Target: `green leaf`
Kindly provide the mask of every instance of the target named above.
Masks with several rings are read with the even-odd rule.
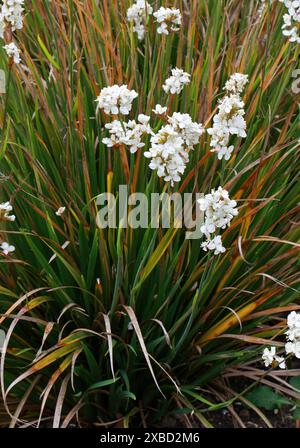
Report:
[[[258,386],[246,395],[246,398],[259,408],[262,408],[267,410],[271,410],[278,409],[285,405],[289,405],[292,404],[290,400],[286,398],[274,391],[271,387],[267,386]]]
[[[116,377],[118,378],[106,380],[100,381],[94,384],[88,388],[88,392],[89,391],[105,387],[106,386],[110,385],[117,382],[120,378],[121,377]]]
[[[298,405],[293,413],[293,419],[298,420],[300,420],[300,405],[298,408]]]
[[[296,389],[300,391],[300,376],[295,376],[297,377],[293,377],[289,380],[289,384],[292,386]]]
[[[58,70],[60,69],[59,65],[55,60],[46,47],[40,36],[39,35],[37,36],[38,42],[44,54],[48,60],[52,65],[54,67]]]

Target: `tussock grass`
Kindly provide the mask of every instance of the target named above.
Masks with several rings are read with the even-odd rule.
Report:
[[[11,200],[17,218],[15,224],[1,225],[1,236],[17,247],[14,257],[0,259],[0,325],[7,333],[0,369],[5,425],[18,426],[47,422],[54,426],[109,424],[128,426],[156,424],[166,415],[184,415],[183,423],[210,426],[209,412],[227,405],[234,397],[233,391],[224,385],[226,375],[258,379],[263,373],[249,374],[267,341],[284,330],[286,311],[299,307],[299,153],[299,98],[291,92],[292,72],[299,67],[299,45],[290,44],[281,33],[283,7],[276,2],[261,19],[256,15],[260,2],[233,0],[197,0],[172,2],[185,16],[179,33],[161,37],[150,20],[144,43],[139,43],[126,19],[127,1],[34,1],[29,2],[24,29],[17,34],[24,64],[12,67],[7,95],[1,97],[1,201]],[[99,229],[96,225],[96,196],[105,191],[117,193],[120,184],[126,184],[130,173],[132,192],[163,192],[165,184],[150,171],[141,151],[132,156],[125,150],[107,149],[102,143],[104,124],[110,119],[101,113],[96,118],[95,99],[102,88],[113,83],[126,84],[140,93],[131,114],[150,113],[155,104],[168,104],[172,111],[188,112],[195,121],[210,124],[225,82],[234,71],[249,74],[249,82],[244,96],[248,134],[244,141],[236,141],[234,154],[226,164],[219,163],[209,149],[209,136],[205,134],[191,156],[184,178],[173,190],[181,192],[207,192],[221,183],[238,202],[240,212],[224,235],[225,254],[213,258],[201,251],[199,240],[185,240],[185,229]],[[161,86],[175,65],[192,74],[192,80],[180,96],[167,98]],[[62,205],[68,207],[62,217],[55,216],[55,211]],[[2,50],[0,67],[8,72],[6,59]]]

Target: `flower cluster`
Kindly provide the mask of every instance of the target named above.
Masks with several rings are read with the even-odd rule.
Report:
[[[152,15],[153,9],[147,1],[143,0],[137,0],[127,11],[127,20],[133,22],[133,31],[137,33],[139,40],[143,40],[145,33],[145,28],[144,24],[147,17],[147,15]]]
[[[133,22],[133,31],[137,33],[139,40],[143,40],[145,35],[145,22],[148,16],[152,15],[155,17],[158,24],[157,33],[160,34],[164,34],[168,35],[170,31],[177,31],[180,29],[181,21],[181,14],[179,9],[172,8],[168,8],[160,7],[157,11],[153,13],[153,9],[151,5],[145,0],[135,0],[135,2],[132,6],[128,8],[127,13],[127,17],[128,21]]]
[[[168,35],[170,31],[177,31],[180,29],[181,21],[181,14],[179,9],[172,8],[168,8],[160,7],[158,11],[157,11],[153,14],[156,19],[156,20],[159,25],[157,32],[159,34],[164,34]]]
[[[287,9],[287,13],[283,15],[284,24],[282,25],[283,35],[288,36],[290,42],[295,42],[300,43],[300,0],[278,0],[283,3]]]
[[[285,369],[286,367],[285,361],[283,357],[277,355],[276,352],[276,348],[277,347],[273,346],[269,348],[265,348],[263,352],[262,358],[266,367],[278,365],[281,369]]]
[[[13,209],[12,204],[11,206],[10,202],[0,203],[0,221],[5,221],[3,222],[11,221],[11,222],[15,221],[15,215],[11,215],[10,213]],[[10,253],[15,251],[15,247],[10,245],[9,244],[9,243],[3,241],[0,245],[0,249],[1,249],[3,254],[7,255]]]
[[[9,58],[12,58],[15,64],[21,63],[20,62],[20,51],[14,42],[11,42],[3,47],[7,54]]]
[[[23,10],[24,0],[4,0],[0,10],[0,36],[3,40],[5,30],[8,29],[12,32],[16,30],[22,29],[23,25]],[[12,58],[15,64],[20,63],[20,57],[19,55],[20,51],[17,47],[15,43],[9,42],[3,47],[9,58]]]
[[[166,182],[170,181],[173,187],[174,182],[179,182],[189,160],[189,152],[199,141],[201,135],[203,134],[204,130],[201,124],[194,123],[188,114],[175,113],[170,117],[168,117],[168,123],[159,130],[158,133],[151,137],[151,146],[149,150],[144,153],[145,157],[152,159],[149,165],[150,169],[157,171],[157,175],[164,178]]]
[[[189,114],[183,113],[174,112],[172,116],[168,118],[168,122],[178,134],[180,134],[183,139],[185,146],[189,149],[193,149],[193,146],[199,143],[199,140],[204,131],[202,124],[197,123],[193,122]]]
[[[177,68],[175,68],[171,70],[172,76],[167,79],[166,80],[163,86],[163,90],[167,93],[175,94],[175,93],[179,94],[183,89],[185,85],[190,83],[190,74],[176,67]]]
[[[287,341],[285,345],[285,351],[286,355],[292,355],[299,359],[300,359],[300,313],[295,313],[297,312],[293,311],[287,316],[287,323],[288,329],[285,333],[287,338]],[[276,355],[276,349],[273,345],[269,348],[265,348],[262,355],[262,359],[266,367],[276,367],[278,364],[281,369],[286,368],[286,361],[284,357]]]
[[[132,107],[132,103],[135,98],[137,98],[138,94],[135,90],[129,90],[126,85],[114,85],[112,86],[103,88],[100,93],[96,100],[97,104],[97,109],[103,109],[105,113],[109,114],[116,115],[120,113],[127,116],[130,112]]]
[[[285,348],[287,354],[293,354],[296,358],[300,358],[300,313],[297,313],[294,311],[289,314],[287,319],[288,329],[286,333],[288,342],[286,343]]]
[[[7,24],[10,27],[11,31],[16,31],[14,30],[22,29],[23,25],[23,15],[24,7],[23,9],[24,0],[4,0],[1,9],[0,16],[0,20],[2,24],[2,30],[4,30]],[[3,38],[3,34],[1,34],[0,37]]]
[[[10,253],[14,252],[15,250],[15,246],[11,245],[8,245],[10,244],[6,242],[2,242],[1,246],[0,244],[1,251],[2,249],[3,254],[8,255]]]
[[[202,243],[201,246],[205,251],[210,250],[214,250],[214,254],[217,255],[226,251],[222,244],[221,235],[215,235],[217,229],[224,229],[228,226],[229,227],[231,221],[238,213],[236,206],[237,204],[235,200],[231,200],[227,191],[221,187],[216,190],[212,189],[211,193],[207,194],[202,198],[198,199],[199,208],[204,214],[204,221],[200,231],[206,236],[207,240]]]
[[[245,87],[248,82],[248,75],[246,75],[239,73],[235,73],[229,78],[225,84],[225,87],[222,89],[230,93],[237,94],[241,94],[243,91]]]
[[[161,128],[156,135],[151,137],[151,146],[149,150],[144,153],[144,156],[151,159],[149,166],[151,170],[156,170],[159,177],[163,177],[166,182],[171,181],[171,185],[174,185],[174,182],[179,182],[185,169],[185,166],[188,161],[188,153],[185,151],[183,138],[174,130],[172,126],[166,125]]]
[[[138,149],[144,147],[146,143],[142,142],[142,137],[147,134],[153,133],[149,124],[150,118],[149,116],[143,114],[139,114],[138,118],[138,122],[131,120],[127,122],[122,122],[118,120],[115,120],[111,123],[106,124],[105,128],[109,130],[110,136],[109,138],[103,138],[102,142],[109,147],[114,147],[123,144],[129,147],[131,153],[135,153]]]
[[[209,239],[208,239],[201,244],[202,249],[206,252],[209,250],[214,251],[214,254],[217,255],[225,252],[226,250],[224,246],[223,245],[222,240],[220,235],[216,235],[216,236]]]
[[[11,206],[10,202],[0,203],[0,221],[15,221],[15,215],[10,215],[10,213],[13,209],[12,204]]]
[[[167,112],[168,108],[166,107],[164,107],[159,104],[157,104],[153,110],[152,108],[153,113],[157,115],[163,115]]]
[[[240,96],[248,80],[248,76],[238,73],[234,73],[226,83],[224,89],[226,90],[227,94],[219,104],[218,108],[218,112],[213,119],[213,127],[208,129],[207,131],[211,136],[210,146],[212,152],[216,152],[219,160],[220,160],[224,157],[228,161],[234,149],[234,145],[229,145],[230,135],[236,135],[244,139],[247,136],[246,131],[246,123],[244,119],[244,103]]]

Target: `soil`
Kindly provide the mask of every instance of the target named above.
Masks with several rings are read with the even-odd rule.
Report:
[[[282,409],[283,410],[268,411],[264,411],[265,415],[271,424],[275,428],[293,428],[297,427],[296,422],[289,411]],[[242,404],[236,403],[234,409],[238,416],[244,424],[246,428],[266,428],[268,427],[264,421],[253,411],[250,409],[245,408]],[[211,424],[216,428],[227,428],[240,427],[235,420],[231,413],[226,409],[225,409],[206,415]]]

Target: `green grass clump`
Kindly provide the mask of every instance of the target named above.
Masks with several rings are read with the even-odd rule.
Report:
[[[252,0],[197,0],[168,2],[182,10],[183,22],[180,31],[164,36],[157,34],[155,22],[149,19],[145,41],[140,43],[126,19],[127,0],[54,1],[33,0],[27,4],[23,30],[16,32],[23,63],[9,67],[2,49],[0,65],[7,75],[10,90],[1,99],[1,201],[12,201],[16,222],[1,224],[1,238],[16,247],[15,254],[0,258],[0,324],[7,334],[0,367],[3,410],[0,415],[3,426],[49,424],[57,427],[79,422],[84,426],[114,422],[125,427],[158,424],[167,415],[180,416],[182,423],[211,426],[209,412],[227,405],[234,396],[224,376],[250,377],[249,371],[261,355],[263,344],[284,330],[286,312],[299,306],[299,173],[299,97],[291,91],[293,69],[299,68],[299,45],[289,43],[281,31],[283,6],[276,2],[260,18],[257,13],[259,2]],[[236,141],[234,153],[228,162],[222,164],[210,150],[209,137],[206,133],[193,152],[181,182],[168,190],[183,193],[207,192],[221,184],[239,204],[239,214],[224,233],[225,254],[211,257],[200,249],[200,240],[185,240],[185,229],[98,229],[96,198],[102,192],[118,193],[119,185],[127,183],[130,174],[129,190],[146,193],[166,191],[165,183],[150,170],[142,149],[133,155],[123,149],[109,149],[102,144],[104,125],[111,118],[100,112],[97,116],[95,99],[104,86],[124,83],[139,93],[130,116],[149,114],[157,102],[163,105],[168,101],[161,87],[175,65],[192,74],[191,82],[180,95],[168,100],[169,110],[189,113],[194,120],[209,126],[226,81],[233,72],[249,74],[249,80],[244,97],[248,135],[246,139]],[[55,213],[61,205],[67,208],[61,218]],[[155,1],[156,9],[166,2]]]

